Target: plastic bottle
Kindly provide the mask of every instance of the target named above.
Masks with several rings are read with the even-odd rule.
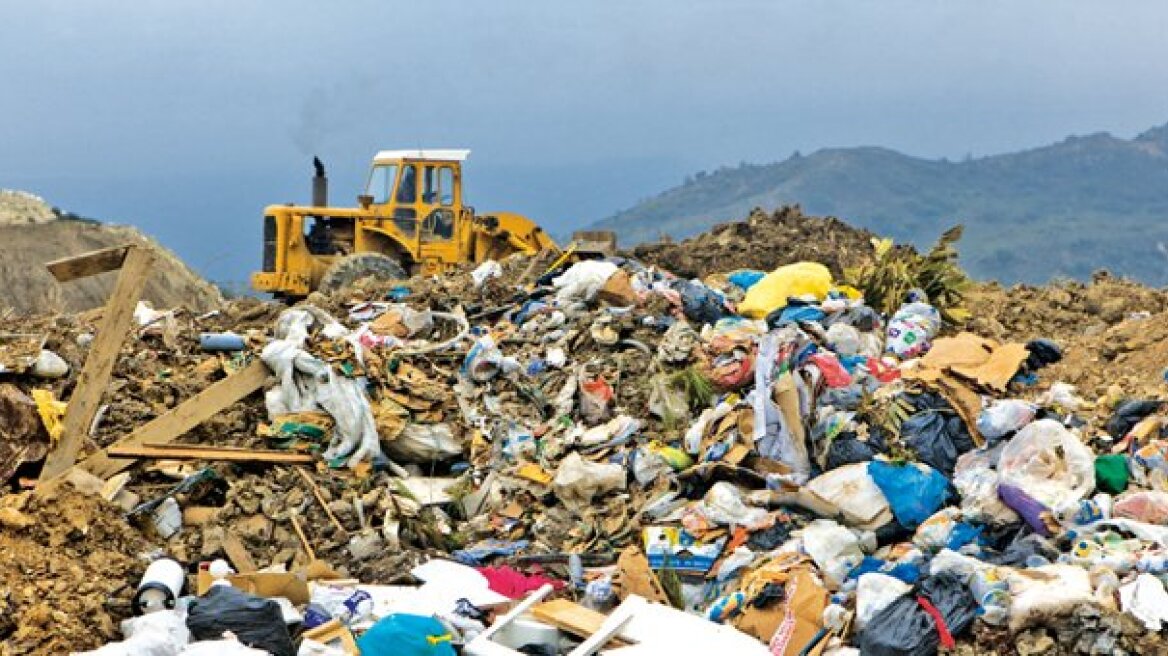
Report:
[[[971,592],[979,606],[982,619],[987,623],[995,626],[1004,624],[1008,618],[1011,600],[1009,586],[1002,572],[995,568],[985,568],[975,572],[970,582]]]

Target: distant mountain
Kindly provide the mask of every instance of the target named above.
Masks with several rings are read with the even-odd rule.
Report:
[[[747,216],[752,208],[799,204],[808,215],[835,215],[865,229],[925,247],[950,225],[963,222],[967,228],[960,246],[963,264],[975,277],[1013,282],[1044,282],[1053,277],[1085,278],[1101,267],[1155,285],[1168,285],[1168,128],[1165,124],[1127,141],[1104,133],[1068,138],[1056,144],[1024,151],[954,162],[924,159],[877,147],[833,148],[767,165],[745,165],[697,174],[682,184],[595,224],[593,228],[617,230],[623,245],[690,236],[720,222]]]

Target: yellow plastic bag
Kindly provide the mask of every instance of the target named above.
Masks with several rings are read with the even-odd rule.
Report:
[[[794,296],[813,295],[822,301],[832,287],[832,276],[829,270],[821,264],[813,262],[800,262],[777,268],[750,287],[737,309],[740,315],[758,319],[765,318],[770,312],[787,306],[787,299]]]

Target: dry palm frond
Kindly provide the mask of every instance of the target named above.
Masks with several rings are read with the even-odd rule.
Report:
[[[908,248],[896,248],[890,239],[873,239],[875,256],[872,262],[844,272],[847,282],[862,291],[868,304],[886,314],[894,313],[912,289],[919,289],[925,292],[930,303],[939,310],[947,322],[962,324],[970,318],[969,311],[960,306],[971,281],[957,263],[958,253],[954,245],[962,235],[963,227],[959,225],[944,232],[930,251],[923,256]]]

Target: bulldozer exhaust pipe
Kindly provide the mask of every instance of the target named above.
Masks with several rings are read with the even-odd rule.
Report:
[[[328,181],[323,164],[319,158],[314,156],[313,164],[315,169],[315,174],[312,180],[312,206],[317,207],[326,207],[328,203]]]

